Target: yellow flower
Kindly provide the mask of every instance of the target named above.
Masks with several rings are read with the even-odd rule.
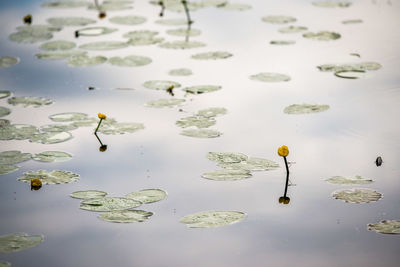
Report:
[[[289,150],[287,146],[285,145],[284,145],[278,148],[278,154],[283,157],[284,157],[288,156],[289,152]]]
[[[98,114],[98,118],[101,119],[106,119],[107,116],[105,114],[99,113]]]
[[[31,189],[37,190],[41,188],[42,184],[41,180],[37,178],[33,178],[35,179],[31,179]]]

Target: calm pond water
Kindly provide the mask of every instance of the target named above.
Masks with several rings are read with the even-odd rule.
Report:
[[[66,26],[50,40],[70,40],[79,45],[96,41],[128,41],[121,35],[134,30],[156,30],[165,41],[184,40],[184,36],[171,36],[165,31],[186,26],[167,26],[155,23],[161,8],[143,0],[134,1],[132,10],[107,11],[107,17],[99,21],[97,12],[84,7],[63,9],[40,7],[45,1],[20,1],[2,0],[0,4],[0,57],[11,56],[21,59],[17,65],[0,69],[0,91],[11,90],[12,96],[0,100],[0,106],[11,109],[11,114],[3,117],[13,124],[29,124],[37,127],[53,123],[48,117],[53,114],[67,112],[83,112],[94,118],[100,112],[118,121],[143,123],[146,129],[121,135],[98,134],[108,150],[99,153],[99,142],[92,133],[96,125],[71,131],[73,138],[65,142],[50,144],[33,143],[26,140],[2,140],[0,152],[14,150],[32,154],[51,150],[68,152],[74,156],[70,161],[47,163],[31,160],[16,164],[21,169],[0,176],[0,236],[22,232],[31,235],[44,235],[44,242],[32,248],[12,253],[0,253],[0,261],[10,262],[12,266],[399,266],[400,235],[382,234],[369,230],[367,225],[386,220],[400,220],[400,166],[400,127],[398,123],[400,112],[400,31],[400,0],[352,0],[349,7],[324,8],[313,5],[311,0],[293,1],[250,0],[238,2],[252,7],[241,11],[210,7],[189,12],[194,22],[192,28],[202,31],[200,35],[190,37],[190,41],[204,42],[207,46],[189,49],[165,49],[156,44],[103,51],[89,50],[89,55],[106,57],[135,55],[150,57],[153,61],[149,65],[134,67],[118,67],[107,63],[86,67],[69,67],[64,60],[37,59],[34,55],[42,51],[39,47],[44,41],[31,44],[13,42],[8,38],[23,22],[24,15],[32,14],[34,24],[47,24],[47,18],[75,16],[93,19],[97,22],[86,26]],[[168,193],[163,201],[143,205],[138,208],[155,213],[147,221],[139,223],[113,223],[100,220],[97,213],[79,209],[80,201],[69,196],[72,192],[93,189],[105,191],[110,196],[120,197],[146,188],[160,188]],[[203,173],[221,169],[205,157],[208,152],[237,152],[278,162],[281,167],[274,170],[254,172],[252,178],[233,181],[217,181],[201,178]],[[196,138],[179,135],[182,130],[174,122],[209,107],[225,107],[228,114],[216,117],[216,125],[209,127],[223,133],[218,138]],[[234,224],[215,228],[190,228],[178,221],[186,215],[208,210],[245,212],[247,218]],[[64,170],[79,174],[79,181],[66,184],[44,185],[39,191],[31,190],[29,184],[16,180],[26,172],[38,170]],[[316,66],[327,64],[358,63],[376,62],[383,66],[379,70],[365,72],[366,76],[359,79],[337,78],[332,72],[320,72]],[[332,197],[333,191],[358,187],[374,189],[384,195],[379,201],[367,203],[347,203]],[[340,33],[341,39],[321,41],[304,38],[302,33],[282,33],[277,30],[291,25],[307,27],[310,32],[326,31]],[[329,109],[321,113],[292,115],[282,112],[286,106],[305,103],[329,105]],[[284,192],[286,173],[283,160],[276,152],[281,145],[289,146],[290,178],[293,185],[288,187],[289,205],[277,202]],[[53,104],[35,108],[9,105],[8,98],[24,96],[49,98]],[[183,87],[174,89],[175,97],[164,91],[148,89],[142,85],[148,80],[169,80],[179,82]],[[325,179],[335,176],[357,176],[373,179],[374,183],[352,186],[327,183]],[[78,28],[104,26],[119,30],[104,36],[75,38],[74,33]],[[269,83],[252,80],[250,76],[263,72],[282,73],[290,76],[290,81]],[[149,108],[145,103],[162,98],[182,98],[186,100],[181,106],[169,108]],[[113,25],[108,18],[126,15],[144,16],[147,22],[136,25]],[[197,85],[222,85],[222,90],[197,95],[184,93],[181,88]],[[196,53],[222,51],[232,53],[232,57],[214,60],[197,60],[190,57]],[[264,22],[261,18],[272,15],[294,16],[298,21],[282,25]],[[172,76],[167,73],[176,68],[189,68],[194,74],[187,76]],[[186,19],[185,14],[165,10],[164,19]],[[294,40],[293,45],[270,45],[272,40]],[[383,165],[377,168],[375,160],[380,155],[383,159]],[[345,24],[341,21],[360,19],[362,23]],[[115,90],[128,87],[135,90]]]

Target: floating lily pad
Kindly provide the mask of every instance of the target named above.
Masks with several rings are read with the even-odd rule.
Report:
[[[200,53],[193,55],[192,56],[193,59],[205,60],[214,59],[212,60],[221,59],[225,59],[230,57],[233,56],[231,53],[222,51],[216,51],[214,52],[210,52]]]
[[[85,7],[89,6],[90,2],[84,1],[49,1],[51,2],[46,2],[41,5],[42,7],[51,8],[74,8]]]
[[[120,134],[131,133],[144,129],[144,125],[141,123],[119,123],[114,120],[107,118],[107,120],[103,121],[98,131],[100,133],[113,135],[114,134]]]
[[[203,47],[205,46],[205,44],[201,42],[195,41],[171,41],[173,42],[169,42],[161,43],[159,46],[163,48],[174,49],[189,49]]]
[[[188,76],[193,74],[191,70],[186,68],[180,68],[178,69],[173,69],[168,72],[169,75],[174,76]]]
[[[158,31],[142,30],[138,30],[136,31],[132,31],[127,33],[122,36],[125,38],[131,38],[128,42],[129,45],[137,46],[144,45],[149,45],[159,43],[163,41],[165,39],[161,38],[156,38],[156,35],[158,35]]]
[[[106,0],[101,2],[103,3],[97,6],[93,4],[89,5],[89,9],[94,10],[109,11],[113,11],[128,10],[133,8],[131,5],[132,2],[130,1],[122,1],[124,0],[118,1],[108,1]]]
[[[101,41],[97,42],[87,43],[80,46],[81,49],[92,50],[111,50],[124,48],[128,46],[129,45],[125,42],[117,41]]]
[[[20,163],[25,161],[30,160],[32,155],[29,153],[23,153],[19,151],[13,150],[11,151],[6,151],[0,152],[0,164],[13,164]]]
[[[179,119],[176,123],[176,125],[182,128],[185,128],[194,126],[198,128],[207,128],[213,125],[215,125],[216,122],[214,118],[209,117],[195,116],[189,116],[191,117],[187,117]]]
[[[294,104],[287,107],[283,110],[284,113],[289,114],[302,114],[317,113],[325,111],[329,109],[329,105],[325,105],[309,104]]]
[[[99,197],[101,198],[88,199],[81,202],[80,207],[82,209],[90,211],[95,211],[99,212],[108,211],[113,211],[124,210],[128,209],[135,208],[141,205],[142,203],[133,199],[118,197]]]
[[[146,18],[141,16],[128,15],[126,16],[116,16],[109,19],[110,22],[113,23],[123,25],[133,25],[144,24],[142,23],[146,22]]]
[[[366,71],[362,70],[353,70],[349,71],[343,70],[345,71],[339,71],[334,73],[334,75],[340,78],[352,79],[356,79],[366,77]]]
[[[312,5],[319,7],[332,8],[340,7],[341,8],[346,8],[350,6],[353,3],[345,1],[340,2],[334,1],[322,1],[320,2],[312,2]]]
[[[326,64],[318,66],[317,66],[320,71],[327,72],[334,72],[355,71],[368,71],[381,69],[382,65],[376,62],[360,62],[362,63],[357,63],[337,64]]]
[[[94,66],[102,64],[107,61],[107,58],[102,56],[98,56],[90,57],[86,55],[81,55],[83,56],[74,56],[70,58],[67,60],[67,64],[72,67],[83,67]]]
[[[30,25],[28,26],[21,26],[17,27],[18,32],[14,33],[13,33],[9,36],[10,40],[21,43],[34,43],[43,41],[51,39],[53,36],[52,32],[57,31],[59,31],[63,28],[59,27],[44,25]]]
[[[177,106],[181,104],[186,101],[183,99],[170,98],[166,99],[161,99],[150,101],[145,104],[147,107],[158,108],[169,107],[173,107]]]
[[[69,50],[75,48],[76,46],[76,44],[74,42],[62,40],[58,40],[56,41],[52,41],[44,43],[40,46],[41,49],[51,51],[65,50]]]
[[[179,0],[164,0],[163,3],[165,7],[165,9],[174,12],[184,12],[184,6],[183,6],[181,1]],[[193,11],[198,10],[198,9],[203,7],[201,2],[192,2],[187,1],[187,8],[191,11]],[[151,4],[155,5],[159,5],[159,1],[155,0],[156,1],[150,1]]]
[[[147,81],[142,85],[145,87],[150,89],[161,90],[166,90],[172,87],[173,85],[173,88],[177,88],[182,86],[178,83],[173,81],[161,80],[149,80],[151,81]]]
[[[193,86],[184,88],[182,90],[188,93],[193,94],[199,94],[213,92],[221,89],[222,88],[221,86],[207,85],[201,85],[197,86]]]
[[[326,31],[322,31],[315,33],[311,32],[305,33],[303,35],[304,38],[316,40],[323,41],[335,40],[340,38],[342,36],[338,33]]]
[[[18,166],[5,164],[0,164],[0,175],[2,175],[6,174],[11,173],[18,170],[19,168]]]
[[[232,211],[204,211],[206,212],[201,212],[185,216],[179,222],[186,224],[190,228],[204,228],[217,227],[224,226],[236,223],[242,220],[246,217],[246,214],[242,212]]]
[[[152,61],[152,59],[148,57],[142,56],[130,55],[132,56],[127,56],[123,58],[119,57],[112,57],[107,61],[111,64],[116,66],[125,67],[131,67],[142,66],[150,64]]]
[[[89,127],[97,124],[98,123],[98,119],[92,118],[87,118],[89,119],[78,120],[71,123],[74,127]]]
[[[296,43],[294,40],[274,40],[269,42],[271,43],[269,44],[274,45],[292,45]]]
[[[41,235],[29,235],[25,233],[14,233],[16,234],[12,234],[0,236],[0,252],[3,253],[8,253],[20,251],[34,247],[40,244],[43,240],[43,236]]]
[[[21,105],[24,107],[29,107],[31,106],[36,108],[39,107],[52,104],[53,102],[52,100],[40,97],[10,97],[7,102],[12,105],[16,106],[17,105]]]
[[[184,129],[180,134],[184,136],[199,138],[214,138],[218,137],[222,135],[222,133],[216,130],[208,129]]]
[[[77,30],[79,36],[99,36],[109,34],[114,32],[118,30],[119,29],[106,27],[96,26],[98,27],[88,27]]]
[[[139,222],[143,222],[149,219],[149,217],[153,215],[153,213],[151,212],[146,211],[142,210],[123,210],[121,211],[113,211],[101,213],[98,217],[103,220],[105,221],[117,223],[126,223]]]
[[[252,80],[264,82],[286,82],[291,80],[290,76],[289,76],[285,74],[275,73],[263,72],[253,75],[251,75],[250,78]]]
[[[308,30],[308,28],[307,27],[299,26],[294,26],[292,25],[290,26],[278,29],[279,32],[282,33],[297,33]]]
[[[180,28],[178,29],[171,29],[166,31],[167,34],[175,36],[191,36],[191,37],[195,36],[199,36],[201,33],[201,31],[197,29],[192,29],[188,30],[187,28]]]
[[[4,57],[0,57],[0,68],[5,68],[10,67],[18,63],[19,63],[20,59],[16,57],[6,56]]]
[[[185,25],[187,24],[187,20],[185,19],[158,19],[160,20],[156,20],[155,23],[168,26],[172,26]]]
[[[72,157],[72,155],[68,153],[60,151],[46,151],[33,155],[32,158],[37,161],[46,162],[62,162],[70,160]]]
[[[368,230],[373,230],[379,233],[386,234],[400,234],[400,221],[392,220],[384,220],[376,224],[368,224]]]
[[[85,191],[77,191],[70,194],[70,195],[72,198],[81,199],[89,199],[105,197],[107,194],[106,192],[95,190],[87,190]]]
[[[0,140],[23,140],[28,139],[32,136],[39,133],[39,130],[35,127],[31,125],[19,124],[13,124],[11,125],[7,125],[3,127],[0,128]]]
[[[354,188],[356,189],[348,189],[344,190],[336,191],[332,194],[335,199],[338,199],[346,202],[355,203],[367,203],[375,201],[378,201],[381,197],[382,199],[382,194],[374,190],[368,189],[358,188]]]
[[[145,189],[137,192],[130,193],[125,196],[126,198],[130,198],[138,201],[144,204],[146,204],[160,201],[166,198],[167,195],[166,192],[160,189]]]
[[[250,172],[250,171],[245,170],[241,169],[223,169],[221,170],[216,170],[211,172],[203,173],[202,177],[207,179],[221,181],[229,181],[246,179],[251,177],[252,176]]]
[[[45,133],[40,133],[32,135],[29,140],[30,142],[46,144],[52,144],[64,142],[69,140],[73,138],[72,134],[68,132],[43,132]]]
[[[57,17],[55,18],[51,18],[47,19],[47,22],[55,26],[87,26],[85,25],[96,23],[96,20],[91,19],[82,17]]]
[[[72,112],[68,112],[66,113],[62,113],[54,114],[49,116],[49,119],[55,122],[72,122],[77,121],[84,120],[88,119],[88,115],[84,113]]]
[[[11,94],[11,92],[9,91],[0,91],[0,99],[6,98],[10,96]]]
[[[86,56],[87,54],[87,52],[86,51],[74,50],[57,50],[55,51],[49,51],[41,52],[35,55],[38,59],[47,59],[51,60],[66,59],[71,57],[80,56]]]
[[[74,130],[78,128],[77,126],[70,124],[52,124],[48,125],[45,125],[40,127],[40,131],[45,132],[61,132]]]
[[[11,263],[4,261],[0,261],[0,267],[11,267]]]
[[[272,170],[278,168],[279,168],[279,164],[273,161],[267,159],[250,157],[246,160],[238,163],[220,163],[217,165],[224,168],[233,169],[240,169],[250,171],[259,171]]]
[[[364,184],[368,184],[373,182],[373,180],[368,178],[364,178],[360,176],[348,177],[339,176],[335,176],[324,180],[326,181],[333,184],[348,185]]]
[[[218,4],[217,8],[227,10],[240,11],[244,11],[252,8],[252,6],[247,4],[231,3],[227,3],[219,5]]]
[[[217,7],[222,6],[228,4],[228,1],[226,0],[202,0],[201,3],[202,7]]]
[[[0,119],[0,129],[2,127],[9,126],[11,124],[9,120],[4,119]]]
[[[359,24],[364,22],[360,19],[349,19],[351,20],[346,20],[342,21],[342,23],[347,25],[348,24]]]
[[[0,117],[3,117],[9,115],[11,112],[11,110],[5,107],[0,106]]]
[[[33,171],[25,172],[23,177],[18,178],[17,180],[25,182],[30,183],[32,179],[37,178],[41,180],[42,184],[61,184],[75,182],[79,180],[79,175],[71,172],[66,171],[54,170],[50,172],[43,170],[39,170],[37,171]]]
[[[197,114],[197,116],[200,116],[208,118],[211,117],[215,117],[221,115],[225,115],[227,113],[227,109],[225,108],[217,107],[213,107],[211,108],[203,109],[198,111]]]
[[[267,23],[278,24],[284,24],[296,22],[296,18],[289,16],[275,15],[277,16],[268,16],[262,17],[262,21]]]
[[[228,152],[208,152],[206,156],[209,160],[217,162],[222,164],[226,163],[230,164],[233,163],[237,163],[248,160],[248,156],[244,154],[240,153]]]

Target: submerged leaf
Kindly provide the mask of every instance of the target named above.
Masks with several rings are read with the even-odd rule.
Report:
[[[343,20],[342,23],[347,25],[348,24],[357,24],[362,23],[364,22],[360,19],[351,19],[349,20]]]
[[[125,196],[126,198],[130,198],[138,201],[144,204],[152,203],[160,201],[166,198],[167,194],[166,192],[160,189],[145,189],[137,192],[130,193]]]
[[[193,55],[192,56],[193,59],[206,60],[213,59],[211,60],[221,59],[225,59],[231,57],[232,55],[231,53],[222,51],[216,51],[214,52],[210,52],[200,53]]]
[[[60,151],[46,151],[34,155],[34,156],[31,158],[37,161],[46,162],[62,162],[70,160],[72,157],[72,155],[68,153]]]
[[[116,66],[125,67],[129,67],[142,66],[150,64],[152,62],[151,58],[143,56],[130,55],[123,58],[119,57],[112,57],[107,61],[111,64]]]
[[[355,203],[367,203],[375,201],[378,201],[381,197],[382,199],[382,194],[374,190],[368,189],[359,188],[355,188],[353,189],[349,189],[337,191],[336,191],[331,195],[336,199],[338,199],[346,202]]]
[[[93,190],[86,190],[84,191],[77,191],[70,194],[70,197],[78,199],[90,199],[104,197],[108,194],[107,193],[103,191]]]
[[[373,182],[373,180],[368,178],[364,178],[360,176],[348,177],[339,176],[335,176],[324,180],[326,181],[333,184],[347,185],[364,184],[368,184]]]
[[[107,118],[107,120],[103,121],[98,131],[100,133],[113,135],[114,134],[120,134],[131,133],[144,129],[144,125],[141,123],[120,123],[112,119]]]
[[[222,133],[216,130],[208,129],[184,129],[180,134],[184,136],[199,138],[214,138],[218,137],[222,135]]]
[[[163,41],[165,39],[161,38],[156,38],[156,35],[158,35],[158,31],[142,30],[138,30],[136,31],[132,31],[127,33],[122,36],[125,38],[131,38],[128,42],[129,45],[137,46],[144,45],[149,45],[159,43]]]
[[[90,211],[96,211],[100,212],[107,211],[113,211],[124,210],[139,207],[142,203],[138,201],[132,199],[119,197],[99,197],[101,198],[88,199],[81,202],[80,207],[82,209]]]
[[[294,40],[273,40],[269,42],[271,43],[269,44],[274,45],[292,45],[296,43]]]
[[[158,19],[160,20],[156,20],[155,23],[168,26],[172,26],[185,25],[187,24],[187,20],[185,19]]]
[[[6,56],[4,57],[0,57],[0,68],[5,68],[10,67],[18,63],[19,63],[20,59],[16,57]]]
[[[59,184],[75,182],[79,180],[79,175],[71,172],[66,171],[54,170],[50,172],[43,170],[39,170],[37,171],[33,171],[25,172],[23,177],[18,178],[17,180],[25,182],[30,183],[32,179],[37,178],[41,180],[42,184]]]
[[[53,102],[52,100],[40,97],[10,97],[7,102],[12,105],[16,106],[17,105],[21,105],[24,107],[29,107],[31,106],[36,108],[39,107],[52,104]]]
[[[262,21],[265,22],[275,24],[284,24],[291,23],[296,21],[296,18],[289,16],[276,15],[274,16],[268,16],[262,17]]]
[[[0,164],[14,164],[23,162],[28,160],[31,159],[31,153],[23,153],[19,151],[15,150],[11,150],[13,151],[6,151],[0,152]]]
[[[186,224],[190,228],[202,228],[217,227],[224,226],[239,222],[245,218],[246,214],[242,212],[232,211],[204,211],[206,212],[201,212],[185,216],[179,222]]]
[[[291,80],[290,76],[289,76],[285,74],[275,73],[263,72],[253,75],[251,75],[250,78],[252,80],[264,82],[286,82]]]
[[[325,111],[329,109],[329,105],[325,105],[309,104],[294,104],[285,108],[283,112],[287,114],[302,114],[317,113]]]
[[[278,29],[279,32],[282,33],[298,33],[304,31],[305,31],[309,28],[301,26],[294,26],[292,25],[290,26]]]
[[[17,27],[18,32],[14,33],[12,33],[9,37],[11,41],[22,43],[34,43],[43,41],[51,39],[53,36],[52,32],[57,31],[59,31],[63,28],[59,27],[44,25],[30,25],[28,26],[21,26]]]
[[[96,23],[96,21],[92,19],[81,17],[57,17],[55,18],[51,18],[47,19],[47,22],[55,26],[87,26],[85,25]]]
[[[101,213],[98,217],[103,220],[105,221],[117,223],[126,223],[139,222],[143,222],[149,219],[149,217],[153,215],[153,213],[151,212],[146,211],[142,210],[123,210],[121,211],[112,211]]]
[[[239,169],[223,169],[221,170],[216,170],[211,172],[203,173],[202,177],[207,179],[221,181],[229,181],[246,179],[251,177],[252,175],[249,170]]]
[[[13,125],[8,125],[1,127],[0,128],[0,140],[24,140],[29,138],[34,135],[39,133],[39,130],[35,127],[31,125],[19,124],[11,124]]]
[[[186,101],[183,99],[170,98],[166,99],[161,99],[150,101],[145,104],[145,106],[150,107],[156,108],[171,107],[169,108],[177,106],[181,104]]]
[[[3,253],[8,253],[20,251],[34,247],[40,244],[43,240],[43,236],[41,235],[29,235],[25,233],[14,233],[16,234],[12,234],[0,236],[0,252]]]
[[[396,220],[384,220],[376,224],[368,224],[368,230],[372,230],[383,234],[400,234],[400,221]]]
[[[141,16],[128,15],[126,16],[116,16],[109,19],[110,22],[113,23],[123,25],[137,25],[146,22],[146,18]]]

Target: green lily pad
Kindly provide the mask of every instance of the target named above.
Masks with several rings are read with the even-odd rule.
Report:
[[[166,31],[167,34],[175,36],[188,36],[192,37],[195,36],[199,36],[201,33],[201,31],[197,29],[192,29],[188,30],[187,28],[180,28],[178,29],[171,29]]]
[[[84,113],[72,112],[68,112],[66,113],[62,113],[54,114],[49,116],[49,119],[55,122],[72,122],[77,121],[84,120],[88,119],[88,115]]]
[[[86,190],[84,191],[77,191],[70,194],[70,197],[78,199],[89,199],[105,197],[107,194],[107,193],[103,191],[93,190]]]
[[[235,211],[207,211],[201,212],[185,216],[179,222],[186,224],[190,228],[204,228],[217,227],[224,226],[236,223],[242,220],[246,217],[246,213]]]
[[[229,181],[246,179],[251,177],[252,176],[250,172],[250,171],[245,170],[241,169],[223,169],[221,170],[216,170],[211,172],[203,173],[202,177],[207,179],[219,181]]]
[[[132,31],[127,33],[122,36],[125,38],[130,38],[128,42],[129,45],[137,46],[144,45],[149,45],[158,43],[162,42],[165,38],[156,38],[156,35],[158,35],[158,31],[142,30],[138,30],[136,31]]]
[[[70,124],[48,124],[50,125],[45,125],[40,127],[40,131],[45,132],[61,132],[74,130],[78,128],[77,126]]]
[[[368,224],[368,230],[372,230],[383,234],[400,234],[400,221],[392,220],[382,220],[382,221],[376,224]]]
[[[6,151],[0,152],[0,164],[13,164],[20,163],[25,161],[30,160],[32,155],[29,153],[23,153],[19,151],[15,150],[10,150],[12,151]]]
[[[140,210],[124,210],[120,211],[113,211],[101,213],[98,217],[103,220],[105,221],[117,223],[126,223],[139,222],[143,222],[149,219],[149,217],[153,215],[153,213],[151,212]]]
[[[101,41],[97,42],[93,42],[84,44],[80,46],[81,49],[90,50],[110,50],[121,49],[126,47],[129,45],[125,42],[117,41]]]
[[[41,235],[29,235],[25,233],[14,233],[16,234],[12,234],[0,236],[0,253],[8,253],[20,251],[34,247],[40,244],[43,240],[43,236]]]
[[[205,46],[205,44],[201,42],[195,41],[171,41],[173,42],[169,42],[161,43],[159,46],[163,48],[172,49],[189,49],[203,47]]]
[[[123,1],[125,0],[117,1],[108,1],[106,0],[101,2],[103,3],[97,6],[93,4],[89,5],[89,9],[93,10],[110,11],[115,11],[128,10],[133,8],[131,5],[132,2],[130,1]]]
[[[68,132],[43,132],[45,133],[40,133],[32,135],[29,140],[30,142],[46,144],[52,144],[64,142],[69,140],[73,138],[72,134]]]
[[[0,261],[0,267],[11,267],[11,263],[4,261]]]
[[[39,59],[47,59],[51,60],[66,59],[72,57],[86,56],[87,54],[87,52],[86,51],[74,50],[58,50],[54,51],[48,51],[37,53],[35,56]]]
[[[11,173],[18,170],[19,168],[18,166],[5,164],[0,164],[0,175],[2,175],[6,174]]]
[[[141,123],[119,123],[112,119],[107,118],[107,119],[103,121],[98,131],[99,132],[105,134],[113,135],[116,134],[120,134],[131,133],[144,129],[144,125]]]
[[[166,192],[160,189],[145,189],[137,192],[130,193],[125,196],[126,198],[130,198],[140,202],[144,204],[152,203],[160,201],[166,198],[167,194]]]
[[[81,55],[83,56],[76,56],[72,57],[67,60],[67,64],[72,67],[83,67],[94,66],[102,64],[107,61],[107,58],[102,56],[96,56],[90,57],[86,55]]]
[[[192,56],[193,59],[206,60],[210,60],[210,59],[214,60],[219,59],[225,59],[230,57],[233,56],[231,53],[222,51],[217,51],[213,52],[210,52],[200,53],[193,55]]]
[[[35,127],[31,125],[19,124],[13,124],[11,125],[7,125],[3,127],[0,128],[0,140],[23,140],[28,139],[32,136],[39,133],[39,130]]]
[[[184,136],[199,138],[214,138],[218,137],[222,135],[222,133],[216,130],[208,129],[184,129],[180,134]]]
[[[70,160],[72,157],[72,155],[68,153],[60,151],[46,151],[33,155],[32,158],[37,161],[46,162],[62,162]]]
[[[0,128],[7,126],[8,126],[12,123],[8,120],[4,119],[0,119]]]
[[[9,115],[11,112],[11,110],[5,107],[0,106],[0,117],[3,117]]]
[[[221,86],[207,85],[201,85],[197,86],[193,86],[184,88],[182,90],[188,93],[193,94],[199,94],[212,92],[220,90],[222,88]]]
[[[193,74],[191,70],[186,68],[180,68],[178,69],[173,69],[168,72],[169,75],[174,76],[189,76]]]
[[[222,107],[213,107],[211,108],[203,109],[198,111],[196,115],[199,116],[206,117],[206,118],[219,116],[220,115],[224,115],[227,113],[227,109]]]
[[[248,159],[248,156],[244,154],[240,153],[230,152],[208,152],[206,156],[209,160],[217,162],[221,164],[223,164],[227,163],[229,164],[234,163],[238,163],[249,160]]]
[[[309,104],[292,104],[284,109],[283,112],[287,114],[302,114],[317,113],[325,111],[329,109],[329,105],[325,105]]]
[[[22,43],[34,43],[43,41],[51,39],[53,36],[52,32],[57,31],[59,31],[63,28],[59,27],[44,25],[30,25],[28,26],[21,26],[17,27],[18,32],[14,33],[13,33],[9,36],[10,40],[15,42]]]
[[[142,56],[131,55],[123,58],[119,57],[112,57],[107,61],[111,64],[116,66],[125,67],[131,67],[142,66],[150,64],[152,61],[152,59],[148,57]]]
[[[348,177],[339,176],[335,176],[324,180],[326,181],[333,184],[348,185],[364,184],[368,184],[373,182],[373,180],[368,178],[364,178],[360,176]]]
[[[16,57],[6,56],[4,57],[0,57],[0,68],[5,68],[10,67],[14,65],[19,63],[20,59]]]
[[[85,25],[96,23],[96,20],[91,19],[82,17],[54,17],[56,18],[51,18],[47,19],[47,22],[55,26],[87,26]]]
[[[142,85],[145,87],[149,89],[160,90],[166,90],[172,87],[173,85],[173,88],[178,88],[182,86],[178,83],[173,81],[161,80],[149,80],[151,81],[147,81]]]
[[[278,168],[279,168],[279,164],[273,161],[266,159],[262,158],[258,158],[250,157],[245,161],[242,161],[238,163],[220,163],[217,165],[224,168],[233,169],[240,169],[250,171],[259,171],[272,170]]]
[[[353,189],[348,189],[337,191],[336,191],[332,194],[335,199],[338,199],[346,202],[355,203],[367,203],[375,201],[377,201],[382,198],[382,194],[374,190],[368,189],[359,188],[355,188]]]
[[[126,16],[116,16],[109,19],[110,22],[113,23],[123,25],[134,25],[143,24],[147,20],[146,18],[141,16],[128,15]]]
[[[334,1],[336,2],[330,1],[322,1],[320,2],[312,2],[312,5],[319,7],[330,8],[337,8],[335,7],[345,8],[349,7],[353,4],[351,2],[343,1],[344,2],[340,2]]]
[[[52,100],[40,97],[10,97],[7,102],[12,105],[16,106],[17,105],[21,105],[24,107],[29,107],[31,106],[36,108],[39,107],[52,104],[53,102]]]
[[[338,33],[326,31],[321,31],[316,33],[311,32],[305,33],[303,35],[304,38],[316,40],[321,41],[325,41],[336,40],[340,38],[342,36]]]
[[[252,8],[252,6],[247,4],[231,3],[224,3],[226,4],[218,5],[217,8],[226,10],[239,11],[243,11],[248,10]]]
[[[181,104],[186,101],[183,99],[169,98],[167,99],[161,99],[150,101],[145,104],[145,106],[155,108],[160,108],[169,107],[169,108],[177,106]]]
[[[349,24],[358,24],[363,23],[363,20],[359,19],[351,19],[349,20],[343,20],[342,23],[346,25]]]
[[[251,75],[250,78],[252,80],[264,82],[286,82],[291,80],[290,76],[289,76],[285,74],[275,73],[263,72],[253,75]]]
[[[320,71],[327,72],[331,72],[338,73],[336,72],[355,71],[368,71],[381,69],[382,65],[376,62],[360,62],[362,63],[357,63],[337,64],[326,64],[318,66],[317,67]]]
[[[269,42],[271,43],[269,44],[274,45],[292,45],[296,43],[294,40],[273,40]]]
[[[102,212],[105,211],[112,211],[125,210],[133,208],[139,207],[142,203],[133,199],[118,197],[102,197],[98,198],[83,200],[80,205],[80,208],[85,210],[92,211]]]
[[[362,70],[353,70],[349,71],[345,70],[343,71],[339,71],[334,73],[334,75],[340,78],[352,79],[356,79],[366,77],[366,71]]]
[[[46,2],[41,5],[42,7],[51,8],[74,8],[85,7],[89,6],[90,2],[84,1],[49,1],[51,2]]]
[[[106,27],[97,26],[95,27],[88,27],[77,30],[79,36],[99,36],[109,34],[114,32],[118,30],[119,29]]]
[[[185,19],[159,19],[154,22],[161,25],[172,26],[187,25],[187,20]]]
[[[62,40],[55,40],[57,41],[52,41],[44,43],[40,46],[41,49],[49,51],[69,50],[75,48],[76,46],[76,44],[74,42]]]
[[[11,94],[11,92],[9,91],[3,90],[5,91],[0,91],[0,99],[6,98],[10,96]]]
[[[41,180],[42,184],[61,184],[75,182],[79,180],[79,175],[71,172],[66,171],[54,170],[50,172],[43,170],[39,170],[37,171],[33,171],[25,172],[23,177],[18,178],[17,180],[25,182],[30,183],[32,179],[37,178]]]
[[[279,32],[282,33],[297,33],[308,30],[308,28],[307,27],[299,26],[294,26],[292,25],[290,26],[278,29]]]
[[[199,128],[207,128],[211,126],[216,124],[216,123],[215,119],[210,117],[194,116],[189,116],[191,117],[187,117],[179,119],[176,123],[176,125],[182,128],[192,127],[193,126]]]
[[[297,19],[293,17],[289,16],[277,15],[273,16],[268,16],[262,17],[262,21],[267,23],[278,24],[284,24],[296,22]]]
[[[98,119],[92,118],[86,118],[88,119],[78,120],[71,123],[73,125],[71,126],[78,127],[89,127],[95,125],[99,124],[98,123]]]

